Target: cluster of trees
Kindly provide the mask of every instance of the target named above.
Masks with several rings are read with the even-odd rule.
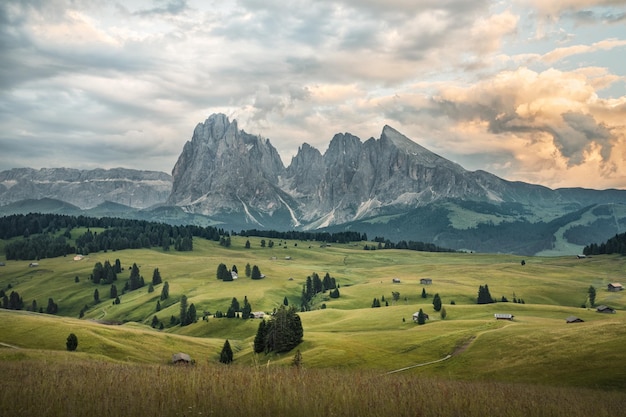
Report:
[[[415,241],[408,241],[402,240],[396,243],[394,243],[383,237],[375,237],[373,242],[377,242],[377,246],[371,245],[365,245],[364,250],[387,249],[400,249],[427,252],[456,252],[452,249],[440,247],[434,244],[430,243]]]
[[[0,290],[0,296],[2,299],[2,308],[12,310],[22,310],[24,307],[24,302],[22,298],[17,291],[11,291],[8,297],[4,290]]]
[[[315,271],[312,275],[308,276],[302,290],[301,301],[301,310],[306,311],[310,310],[312,300],[317,294],[327,292],[325,291],[330,291],[329,296],[332,298],[339,298],[340,295],[338,286],[335,279],[327,272],[322,280]]]
[[[117,274],[122,273],[122,268],[120,260],[116,259],[113,265],[107,260],[103,264],[100,262],[96,262],[91,275],[91,279],[94,284],[111,284],[117,280]]]
[[[4,290],[0,290],[0,299],[2,299],[2,303],[1,308],[12,310],[23,310],[25,306],[23,299],[17,291],[11,291],[8,296]],[[58,305],[54,302],[53,298],[48,298],[48,304],[45,311],[43,307],[39,307],[36,300],[33,300],[30,306],[26,307],[28,311],[51,314],[56,314],[58,311]]]
[[[621,234],[617,234],[613,237],[609,239],[604,243],[599,244],[595,243],[585,246],[583,250],[583,254],[588,255],[613,254],[619,254],[626,255],[626,232]]]
[[[230,271],[224,263],[220,263],[217,268],[216,275],[217,279],[225,281],[233,281],[234,279],[233,273],[238,276],[238,269],[236,265],[233,265]],[[264,278],[264,276],[257,265],[250,266],[249,262],[245,268],[245,273],[246,277],[256,280]]]
[[[223,230],[209,226],[205,227],[190,225],[175,226],[162,223],[128,219],[112,218],[94,218],[83,216],[72,216],[53,214],[32,213],[25,215],[13,215],[0,218],[0,238],[5,239],[23,237],[4,246],[7,259],[30,260],[62,256],[73,253],[87,254],[100,251],[160,247],[167,251],[173,246],[176,251],[193,251],[193,236],[215,241],[230,241],[230,235]],[[78,227],[84,227],[89,230],[75,238],[75,247],[68,242],[72,239],[72,230]],[[106,229],[99,233],[91,231],[91,228],[101,228]]]
[[[268,230],[249,229],[251,230],[243,230],[238,234],[241,236],[246,236],[263,237],[277,239],[283,239],[309,241],[313,241],[331,243],[347,243],[352,242],[367,241],[367,235],[352,231],[346,231],[333,233],[323,232],[291,231],[283,232]]]
[[[486,283],[484,286],[480,285],[479,287],[477,299],[477,304],[482,304],[495,303],[495,301],[491,296],[488,285]]]
[[[259,353],[263,352],[267,353],[272,352],[280,353],[289,351],[301,343],[303,336],[303,329],[300,318],[294,307],[289,307],[282,305],[274,314],[269,321],[264,320],[260,322],[254,341],[254,352]]]
[[[252,317],[252,308],[246,296],[244,296],[243,307],[237,299],[236,297],[232,297],[231,303],[225,315],[226,318],[237,318],[248,319]],[[225,316],[221,311],[217,311],[214,317],[220,318]]]
[[[197,322],[197,314],[195,305],[192,303],[188,305],[188,301],[186,295],[182,295],[180,302],[180,317],[179,321],[181,326],[186,326],[193,323]]]
[[[45,258],[50,258],[62,256],[75,252],[75,248],[68,243],[67,239],[63,236],[55,236],[48,234],[42,235],[28,236],[21,239],[9,242],[5,246],[5,255],[7,260],[31,260]]]

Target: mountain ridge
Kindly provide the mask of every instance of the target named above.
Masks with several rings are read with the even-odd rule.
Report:
[[[471,171],[430,151],[388,125],[384,125],[379,138],[370,138],[364,141],[348,132],[335,134],[323,154],[313,146],[303,143],[286,168],[269,139],[247,133],[222,114],[213,114],[194,128],[191,139],[185,143],[171,174],[155,171],[139,171],[124,169],[82,171],[66,168],[34,170],[27,168],[0,172],[0,213],[26,209],[8,204],[27,199],[54,198],[95,213],[122,213],[127,205],[130,216],[154,218],[167,213],[168,221],[189,221],[223,225],[233,230],[251,228],[283,230],[345,230],[359,228],[368,233],[384,232],[386,238],[414,236],[412,240],[425,241],[452,248],[476,248],[497,250],[508,245],[485,246],[463,226],[469,225],[486,233],[514,233],[515,227],[541,231],[542,236],[533,247],[549,250],[564,232],[551,222],[590,206],[618,204],[620,208],[613,211],[613,227],[607,216],[602,218],[602,229],[611,234],[626,230],[626,214],[622,214],[621,205],[626,206],[626,190],[598,190],[578,188],[551,189],[545,186],[503,179],[483,170]],[[415,216],[430,217],[430,226],[417,220]],[[577,220],[577,240],[581,235],[582,220]],[[600,216],[588,215],[588,222],[599,221]],[[123,206],[105,206],[106,201]]]

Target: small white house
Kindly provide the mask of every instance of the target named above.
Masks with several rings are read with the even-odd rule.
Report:
[[[251,315],[256,319],[263,319],[265,317],[265,313],[263,312],[252,312]]]
[[[75,261],[79,261],[83,259],[83,255],[78,254],[74,256],[73,260]]]

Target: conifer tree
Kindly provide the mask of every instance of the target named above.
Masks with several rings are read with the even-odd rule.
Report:
[[[251,277],[251,267],[249,263],[247,263],[245,269],[245,273],[246,277]]]
[[[162,283],[162,278],[161,276],[158,268],[155,268],[153,272],[152,283],[153,285],[157,285]]]
[[[163,285],[160,297],[160,300],[163,301],[169,298],[169,284],[166,280]]]
[[[218,266],[216,275],[217,279],[219,279],[223,280],[226,275],[229,274],[228,271],[227,267],[225,264],[221,263]]]
[[[249,319],[251,315],[252,308],[249,302],[248,301],[247,297],[244,297],[244,304],[242,310],[242,316],[241,314],[242,319]]]
[[[140,274],[138,266],[134,263],[133,263],[130,275],[129,282],[129,288],[131,291],[140,288],[142,285],[142,278]]]
[[[485,286],[479,286],[477,301],[477,304],[484,304],[493,303],[494,301],[491,296],[489,290],[488,286],[486,283]]]
[[[111,299],[115,299],[118,295],[118,293],[116,285],[112,284],[110,288],[110,297]]]
[[[96,288],[94,292],[93,298],[95,303],[99,303],[100,301],[99,296],[99,292],[97,288]]]
[[[225,364],[229,364],[234,361],[233,360],[233,352],[229,342],[227,338],[224,344],[224,345],[220,354],[220,362]]]
[[[75,351],[77,348],[78,344],[78,340],[77,336],[73,333],[70,333],[67,338],[66,341],[66,349],[69,351]]]
[[[425,299],[426,297],[427,299],[427,294],[425,288],[422,289],[421,297]]]
[[[418,313],[417,323],[418,325],[422,325],[425,324],[425,319],[426,321],[425,315],[421,307]]]
[[[435,311],[440,311],[442,307],[442,302],[440,297],[438,293],[436,293],[433,299],[433,306]]]
[[[595,305],[596,291],[594,287],[592,286],[590,286],[588,290],[588,293],[589,303],[591,307],[594,307]]]
[[[251,279],[256,280],[261,279],[261,273],[257,265],[252,266]]]
[[[195,323],[197,319],[197,314],[195,306],[192,302],[188,307],[186,323],[189,324]]]
[[[303,335],[303,330],[300,318],[293,307],[288,308],[282,305],[272,317],[266,326],[267,335],[265,349],[266,352],[274,351],[278,353],[286,352],[292,349],[302,341]]]
[[[187,319],[187,308],[188,310],[187,297],[183,294],[180,301],[180,324],[181,326],[185,326],[188,324]]]
[[[259,353],[264,352],[266,346],[267,330],[266,321],[262,320],[259,324],[256,335],[254,341],[254,352]]]

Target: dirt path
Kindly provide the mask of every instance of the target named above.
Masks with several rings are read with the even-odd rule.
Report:
[[[414,365],[402,368],[387,372],[387,375],[404,371],[415,368],[429,365],[445,361],[464,352],[474,340],[476,336],[473,336],[466,342],[462,345],[456,348],[452,354],[449,354],[443,358],[436,360],[424,363]]]
[[[17,346],[11,345],[6,343],[0,342],[0,346],[1,346],[14,349],[21,349]]]

